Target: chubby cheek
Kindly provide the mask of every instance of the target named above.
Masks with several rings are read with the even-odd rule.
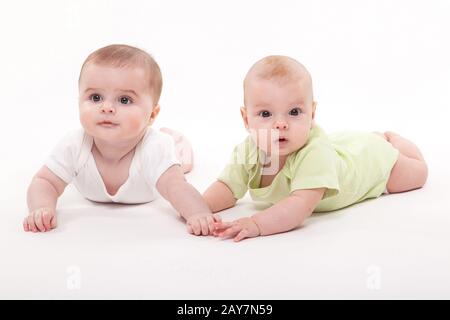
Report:
[[[296,151],[302,147],[307,143],[309,136],[310,129],[309,126],[301,126],[300,128],[296,128],[296,130],[294,130],[290,136],[290,138],[293,143],[293,147]]]
[[[145,116],[141,113],[137,114],[132,113],[134,114],[128,114],[126,117],[126,121],[121,121],[122,126],[124,134],[129,135],[127,134],[133,135],[138,132],[142,130],[146,127],[147,123],[145,120]]]
[[[248,129],[253,130],[267,130],[265,131],[272,129],[272,122],[270,121],[260,119],[262,118],[256,117],[250,117],[249,115],[248,120]]]
[[[80,121],[85,130],[89,132],[94,126],[95,124],[95,120],[94,116],[93,111],[87,108],[85,108],[81,106],[79,109],[79,115]]]

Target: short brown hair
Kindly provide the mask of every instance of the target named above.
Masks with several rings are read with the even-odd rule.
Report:
[[[102,65],[108,65],[120,68],[129,66],[140,67],[144,68],[148,74],[150,93],[151,91],[155,106],[157,105],[162,91],[162,76],[159,66],[150,54],[143,50],[132,46],[120,44],[115,44],[103,47],[93,52],[87,57],[82,66],[80,73],[79,80],[81,79],[82,72],[85,66],[86,65],[91,62]]]

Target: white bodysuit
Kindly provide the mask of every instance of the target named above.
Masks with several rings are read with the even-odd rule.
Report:
[[[55,174],[68,184],[72,182],[83,196],[90,200],[100,202],[112,202],[133,204],[149,202],[155,199],[157,193],[156,184],[160,176],[170,167],[181,163],[176,159],[174,140],[170,135],[148,128],[142,140],[138,143],[130,166],[128,179],[119,189],[115,195],[110,195],[107,191],[92,154],[93,137],[86,134],[82,128],[66,135],[58,144],[47,159],[45,165]]]

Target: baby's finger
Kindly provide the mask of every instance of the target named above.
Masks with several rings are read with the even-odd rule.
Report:
[[[207,219],[203,218],[199,219],[201,227],[202,235],[206,235],[205,236],[209,234],[209,228]]]
[[[53,229],[57,227],[57,220],[56,213],[54,214],[53,215],[50,222],[51,228]]]
[[[233,224],[232,222],[224,222],[220,221],[222,222],[215,222],[214,225],[216,230],[226,229],[234,225]]]
[[[215,226],[215,228],[213,232],[213,235],[217,237],[218,236],[227,229],[227,227],[223,228],[219,228]]]
[[[212,216],[208,216],[210,217],[207,217],[208,226],[209,230],[209,234],[213,234],[215,229],[214,222],[214,218]]]
[[[33,232],[37,232],[38,231],[35,224],[34,219],[34,215],[32,212],[27,218],[28,224],[29,226],[29,230]]]
[[[200,235],[201,233],[201,227],[198,221],[193,221],[195,222],[191,222],[190,224],[193,230],[195,235]]]
[[[215,228],[213,232],[214,235],[218,235],[227,229],[228,228],[219,228],[215,226]]]
[[[51,225],[52,213],[48,210],[44,210],[42,214],[42,220],[45,230],[46,231],[50,231],[52,229]]]
[[[192,227],[189,225],[187,225],[187,229],[188,233],[193,234],[194,233]]]
[[[228,238],[233,237],[242,230],[241,226],[237,225],[233,225],[235,226],[230,227],[223,232],[218,235],[222,238]]]
[[[34,214],[34,220],[38,230],[42,232],[45,232],[45,228],[42,221],[42,216],[43,210],[36,210]]]
[[[234,239],[235,242],[237,242],[242,240],[248,237],[248,230],[246,229],[242,229],[237,235]]]
[[[31,231],[30,230],[28,223],[28,219],[26,218],[24,218],[23,223],[23,227],[25,232]]]
[[[213,214],[213,218],[215,222],[221,222],[222,220],[220,216],[221,215],[216,214]]]

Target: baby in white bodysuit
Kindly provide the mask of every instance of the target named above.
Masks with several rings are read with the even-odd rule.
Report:
[[[188,232],[198,235],[207,235],[213,232],[215,219],[199,192],[185,180],[184,173],[192,169],[192,151],[188,142],[180,134],[168,129],[157,131],[150,127],[161,109],[158,103],[162,87],[162,78],[159,66],[153,58],[143,50],[125,45],[111,45],[95,51],[88,56],[81,69],[79,80],[79,112],[82,129],[67,134],[54,149],[42,168],[34,176],[28,190],[27,198],[29,213],[23,222],[24,231],[45,232],[56,227],[56,201],[69,183],[73,183],[84,197],[97,202],[142,203],[153,201],[158,191],[186,220]],[[175,141],[181,147],[176,150]]]

